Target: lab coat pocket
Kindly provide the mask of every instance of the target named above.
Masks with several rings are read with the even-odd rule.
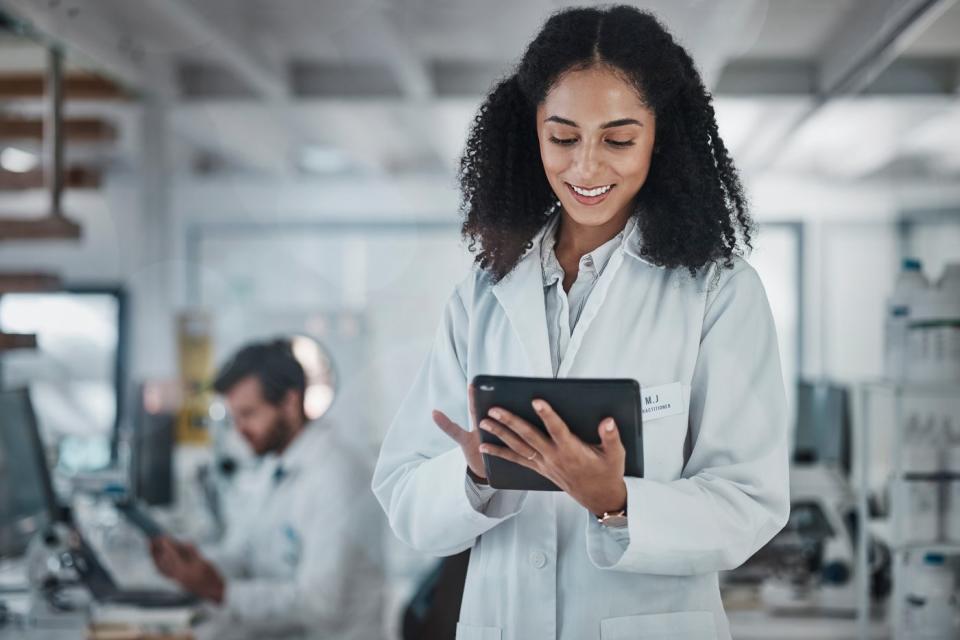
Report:
[[[713,613],[708,611],[688,611],[657,614],[625,616],[601,620],[601,640],[715,640],[717,636]]]
[[[501,629],[498,627],[485,627],[464,625],[458,622],[456,629],[456,636],[455,640],[501,640]]]

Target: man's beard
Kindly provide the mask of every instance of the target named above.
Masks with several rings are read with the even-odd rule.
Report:
[[[264,456],[271,453],[278,453],[287,447],[293,436],[295,430],[294,426],[282,415],[278,415],[271,429],[268,437],[263,447],[258,453],[259,456]]]

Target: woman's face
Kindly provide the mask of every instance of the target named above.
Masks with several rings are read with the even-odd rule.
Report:
[[[606,67],[598,66],[589,69],[569,72],[561,77],[537,109],[537,126],[541,157],[546,176],[567,215],[578,225],[615,230],[621,229],[633,211],[633,201],[648,176],[655,135],[655,117],[634,88]]]

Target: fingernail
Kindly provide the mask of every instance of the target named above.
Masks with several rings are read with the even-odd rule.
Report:
[[[489,453],[489,448],[486,446],[480,446],[479,449],[481,453]]]
[[[612,419],[608,419],[605,429],[607,432],[611,432],[615,430],[615,425]]]
[[[486,420],[482,420],[479,424],[480,428],[486,431],[490,431],[490,423]]]
[[[545,403],[541,400],[537,399],[532,402],[534,409],[538,411],[542,411],[546,409],[546,407]]]
[[[495,419],[499,420],[502,416],[502,412],[498,409],[497,408],[493,408],[489,411],[489,415]]]

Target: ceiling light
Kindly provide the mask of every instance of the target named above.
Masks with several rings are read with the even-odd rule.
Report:
[[[299,157],[299,167],[307,173],[326,174],[344,172],[351,167],[350,161],[340,149],[331,146],[313,145],[302,147]]]
[[[39,163],[37,156],[32,153],[13,147],[8,147],[0,151],[0,167],[10,172],[21,173],[29,172],[37,167]]]

